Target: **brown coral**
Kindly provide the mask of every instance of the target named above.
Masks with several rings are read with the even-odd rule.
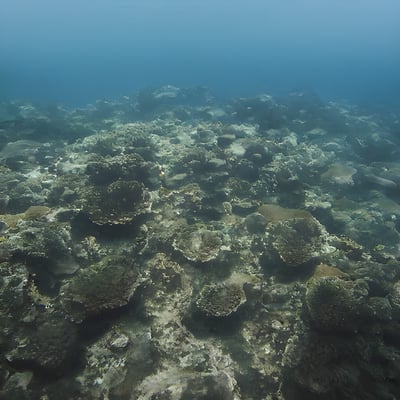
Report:
[[[240,285],[232,283],[224,283],[220,284],[208,285],[203,288],[196,302],[197,307],[204,315],[211,317],[224,317],[229,315],[236,311],[240,305],[246,301],[246,297],[243,289]]]
[[[288,266],[296,267],[309,261],[314,257],[317,256],[322,246],[322,230],[320,224],[314,218],[294,218],[290,220],[284,220],[270,225],[268,231],[272,240],[272,246],[282,261]]]

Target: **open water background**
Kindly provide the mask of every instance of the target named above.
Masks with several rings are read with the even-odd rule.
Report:
[[[400,85],[400,0],[140,0],[2,0],[0,18],[0,100],[20,98],[27,100],[83,105],[99,98],[110,98],[131,94],[143,88],[168,84],[184,87],[188,86],[205,85],[218,95],[227,97],[252,95],[264,92],[279,94],[298,88],[312,89],[325,99],[336,99],[372,105],[399,106]]]

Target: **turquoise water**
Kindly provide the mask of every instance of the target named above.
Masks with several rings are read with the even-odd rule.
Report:
[[[337,1],[298,0],[202,1],[197,0],[147,1],[94,1],[3,0],[0,21],[0,95],[3,100],[18,98],[81,105],[99,98],[111,98],[130,94],[145,87],[169,84],[181,87],[206,85],[216,94],[225,96],[252,95],[265,92],[284,93],[299,87],[312,89],[325,99],[344,99],[365,103],[398,104],[398,92],[400,88],[400,26],[399,22],[400,4],[397,0]]]

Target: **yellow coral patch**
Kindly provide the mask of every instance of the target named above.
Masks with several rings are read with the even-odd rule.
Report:
[[[49,207],[43,206],[31,206],[25,211],[24,215],[24,219],[28,220],[32,220],[40,218],[49,213],[51,209]]]
[[[51,209],[45,206],[30,206],[24,213],[12,214],[6,214],[0,215],[0,221],[5,222],[10,228],[15,228],[20,220],[32,220],[40,218],[49,213]]]
[[[316,279],[324,277],[347,277],[348,275],[339,269],[335,267],[320,263],[315,269],[313,275],[311,279]]]
[[[272,223],[277,222],[290,220],[296,218],[303,218],[307,219],[309,218],[313,218],[309,212],[305,210],[285,208],[278,205],[272,204],[264,204],[259,207],[258,212],[268,219],[268,223]]]

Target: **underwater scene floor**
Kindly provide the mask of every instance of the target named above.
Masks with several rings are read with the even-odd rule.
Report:
[[[400,398],[400,117],[389,111],[372,111],[354,105],[322,101],[313,94],[298,91],[281,98],[268,95],[223,101],[215,99],[204,87],[184,89],[166,85],[114,101],[101,100],[85,108],[70,109],[55,105],[43,106],[21,101],[0,103],[0,399],[33,400],[292,400],[335,399],[392,400]]]

